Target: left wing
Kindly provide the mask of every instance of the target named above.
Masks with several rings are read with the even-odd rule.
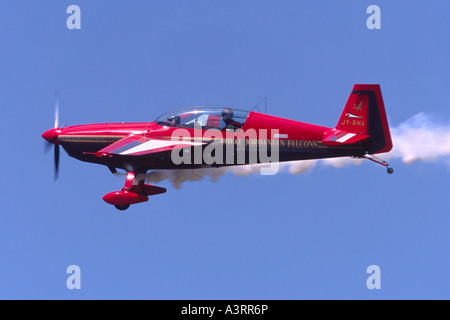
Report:
[[[152,137],[146,137],[142,135],[130,135],[96,152],[95,155],[99,157],[118,155],[144,155],[167,151],[206,144],[206,142],[199,142],[161,139]]]

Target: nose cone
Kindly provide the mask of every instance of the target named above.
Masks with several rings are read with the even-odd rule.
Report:
[[[61,132],[61,130],[56,128],[52,129],[51,129],[42,134],[42,137],[46,140],[51,143],[58,144],[58,137]]]

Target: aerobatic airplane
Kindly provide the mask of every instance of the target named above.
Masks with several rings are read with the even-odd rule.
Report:
[[[372,155],[388,152],[393,148],[380,85],[364,84],[356,84],[353,88],[336,127],[325,127],[272,116],[252,111],[251,112],[222,107],[196,107],[180,109],[164,114],[153,122],[125,123],[106,123],[59,127],[57,115],[54,128],[45,132],[41,137],[55,145],[55,179],[58,173],[59,161],[59,146],[63,147],[68,155],[82,161],[106,165],[113,174],[120,169],[127,171],[125,186],[121,190],[106,194],[102,199],[123,211],[133,204],[147,201],[149,196],[167,192],[165,188],[146,184],[143,175],[152,170],[189,169],[290,161],[342,157],[366,158],[387,167],[388,173],[393,173],[387,162]]]

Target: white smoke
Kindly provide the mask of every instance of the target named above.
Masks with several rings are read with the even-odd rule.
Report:
[[[391,134],[394,146],[392,151],[388,153],[379,155],[379,157],[385,160],[391,159],[401,159],[403,163],[410,164],[416,161],[433,162],[442,162],[450,165],[450,125],[437,124],[436,121],[432,121],[432,117],[424,113],[419,113],[404,122],[395,128],[391,128]],[[229,172],[237,176],[243,177],[247,177],[251,175],[259,175],[265,164],[256,164],[243,166],[186,170],[166,170],[154,171],[144,176],[148,183],[158,183],[164,180],[169,180],[176,189],[180,189],[182,184],[187,181],[191,181],[208,180],[214,182],[218,181],[219,177]],[[311,170],[319,164],[339,168],[348,165],[361,165],[366,159],[355,159],[348,157],[339,158],[285,162],[280,164],[280,172],[288,172],[295,175],[304,173]]]
[[[391,133],[394,141],[394,148],[388,155],[392,158],[401,158],[404,163],[410,164],[416,161],[422,161],[429,162],[442,161],[447,163],[450,159],[450,125],[436,124],[436,121],[432,121],[431,117],[423,113],[419,113],[406,121],[396,128],[391,129]]]
[[[180,189],[183,182],[192,181],[206,180],[214,182],[218,181],[219,177],[223,175],[229,171],[229,168],[221,167],[223,168],[215,168],[193,169],[195,170],[187,169],[161,170],[153,171],[145,175],[147,183],[158,183],[165,180],[169,180],[176,189]]]
[[[305,160],[303,161],[286,162],[285,164],[288,168],[289,173],[294,175],[301,174],[310,170],[316,166],[317,160]]]

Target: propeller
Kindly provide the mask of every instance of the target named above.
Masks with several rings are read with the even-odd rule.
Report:
[[[54,167],[55,165],[54,177],[55,181],[57,180],[59,173],[59,163],[60,155],[59,144],[55,144],[54,153]],[[59,128],[59,96],[60,95],[56,94],[55,101],[55,120],[54,127],[55,129]]]
[[[59,170],[60,148],[58,141],[58,136],[60,128],[59,127],[59,102],[58,95],[56,95],[54,108],[55,110],[55,117],[54,128],[49,130],[45,132],[42,136],[47,141],[44,151],[47,152],[50,150],[52,144],[54,144],[54,167],[55,169],[54,174],[54,178],[56,182],[59,174]]]
[[[55,182],[58,178],[59,174],[59,163],[60,155],[59,144],[55,144],[54,153],[54,165],[55,167],[54,176]]]

